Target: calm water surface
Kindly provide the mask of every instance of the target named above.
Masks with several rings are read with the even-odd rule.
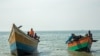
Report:
[[[79,34],[84,35],[88,32],[86,31],[38,31],[37,33],[40,37],[40,42],[38,46],[38,52],[32,56],[100,56],[99,53],[100,55],[100,31],[92,31],[93,35],[93,38],[99,40],[97,42],[93,43],[92,47],[91,48],[91,53],[82,52],[68,51],[67,48],[67,44],[66,46],[65,42],[71,34],[71,33],[75,33],[77,35],[81,35]],[[0,56],[12,56],[10,53],[10,49],[8,41],[9,36],[10,32],[0,32]]]

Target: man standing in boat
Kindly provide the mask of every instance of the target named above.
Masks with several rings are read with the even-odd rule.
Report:
[[[90,30],[88,31],[88,35],[91,39],[93,42],[92,34]]]
[[[30,32],[29,30],[29,35],[32,37],[34,37],[35,33],[33,30],[33,28],[31,28]]]
[[[40,43],[39,38],[41,37],[37,36],[37,35],[33,30],[33,28],[31,28],[31,29],[28,33],[29,36],[39,41]]]

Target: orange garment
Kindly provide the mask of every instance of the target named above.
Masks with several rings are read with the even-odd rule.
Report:
[[[34,37],[34,33],[35,34],[32,28],[29,32],[29,35],[32,37]]]

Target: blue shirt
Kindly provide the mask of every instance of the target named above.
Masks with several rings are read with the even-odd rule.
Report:
[[[67,43],[72,40],[73,37],[71,35],[66,42]]]

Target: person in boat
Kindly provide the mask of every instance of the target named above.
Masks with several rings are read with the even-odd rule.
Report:
[[[81,36],[80,34],[78,38],[79,39],[83,38],[82,34]]]
[[[88,34],[85,34],[85,37],[88,37]]]
[[[38,37],[36,32],[34,38],[34,39],[38,40],[39,43],[41,41],[38,39],[40,39],[39,35]]]
[[[30,32],[29,30],[29,35],[30,37],[34,37],[35,33],[33,30],[33,28],[31,28]]]
[[[29,31],[28,30],[27,35],[29,35]]]
[[[36,33],[35,34],[34,39],[38,39],[38,37]]]
[[[79,36],[75,36],[73,37],[73,41],[77,41],[81,38],[83,37],[80,35]]]
[[[71,42],[73,38],[74,39],[75,38],[75,34],[72,34],[68,39],[66,42],[67,43]]]
[[[93,42],[92,34],[90,30],[88,31],[88,35],[91,39]]]

